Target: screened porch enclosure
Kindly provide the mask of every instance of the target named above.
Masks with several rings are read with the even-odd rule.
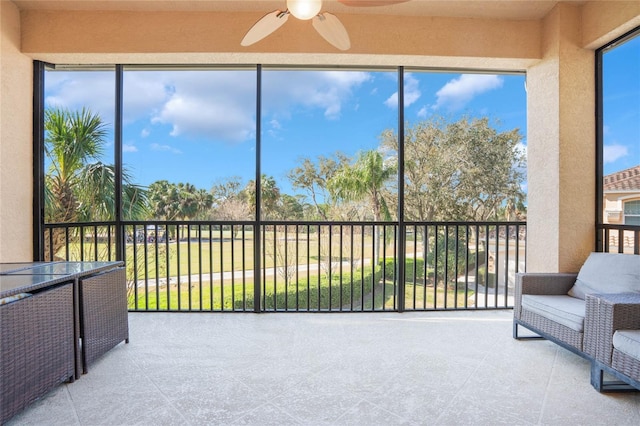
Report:
[[[44,158],[36,164],[44,177],[38,188],[46,216],[35,219],[41,228],[35,247],[36,257],[46,260],[124,260],[127,268],[129,307],[132,311],[279,311],[332,312],[510,308],[516,273],[525,271],[526,241],[525,161],[521,130],[526,114],[523,73],[474,72],[467,74],[400,68],[345,68],[245,67],[57,66],[36,62],[38,87],[35,106],[44,125],[37,141]],[[420,87],[457,81],[478,83],[492,89],[507,87],[511,96],[506,123],[470,110],[446,117],[436,114],[427,118],[424,105],[415,103]],[[96,138],[85,137],[86,157],[73,157],[81,142],[65,139],[70,132],[59,123],[89,131],[87,123],[95,124]],[[496,116],[507,107],[492,94]]]

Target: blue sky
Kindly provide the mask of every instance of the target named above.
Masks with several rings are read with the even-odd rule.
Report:
[[[604,173],[608,174],[640,164],[640,35],[633,39],[605,53],[603,61],[603,74],[605,78],[603,83],[604,111]]]
[[[146,185],[162,178],[174,183],[188,182],[207,190],[214,184],[228,177],[237,176],[245,183],[254,178],[256,139],[255,71],[250,69],[124,71],[124,163],[136,183]],[[276,70],[265,67],[262,80],[262,172],[274,177],[283,192],[294,193],[285,175],[304,157],[315,158],[319,155],[329,155],[338,150],[352,156],[359,150],[377,148],[381,131],[397,128],[397,71],[366,71]],[[522,135],[522,149],[526,149],[526,96],[524,75],[503,75],[412,72],[405,75],[405,120],[412,124],[438,113],[454,120],[462,116],[488,116],[500,130],[519,129]],[[640,36],[605,55],[605,174],[640,164]],[[107,123],[114,123],[114,74],[107,71],[57,71],[46,73],[46,105],[76,109],[86,106],[100,114]],[[111,134],[103,161],[113,163],[113,143]]]

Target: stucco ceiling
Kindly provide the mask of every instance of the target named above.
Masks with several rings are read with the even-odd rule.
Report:
[[[339,14],[387,14],[401,16],[441,16],[471,18],[492,18],[522,20],[543,18],[557,3],[564,1],[579,4],[585,1],[571,0],[554,1],[540,0],[495,0],[491,1],[481,0],[453,1],[431,0],[414,0],[391,6],[367,7],[348,7],[335,0],[324,0],[323,10]],[[170,1],[144,0],[12,0],[22,10],[34,9],[47,10],[116,10],[139,11],[209,11],[232,12],[267,12],[286,8],[286,0],[239,1],[235,0],[174,0]]]

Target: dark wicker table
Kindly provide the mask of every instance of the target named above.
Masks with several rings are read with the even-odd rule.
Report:
[[[123,340],[128,341],[126,285],[122,262],[23,262],[0,264],[0,299],[28,292],[30,296],[0,306],[0,425],[57,385],[66,381],[73,382],[87,366],[92,361]],[[96,309],[97,302],[109,306]]]

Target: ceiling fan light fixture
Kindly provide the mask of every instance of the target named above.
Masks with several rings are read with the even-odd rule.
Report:
[[[287,0],[287,7],[290,13],[295,17],[301,20],[308,20],[313,18],[318,15],[321,9],[322,5],[322,0]]]

